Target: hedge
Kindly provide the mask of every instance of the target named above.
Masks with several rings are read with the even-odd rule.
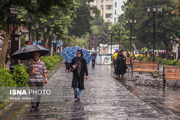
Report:
[[[157,57],[155,57],[155,61],[159,63],[159,64],[170,65],[175,65],[180,66],[180,60],[175,60],[177,59],[172,60],[164,59]],[[141,56],[137,56],[136,59],[146,61],[153,61],[153,58],[152,57],[148,57],[144,58]]]
[[[8,102],[7,98],[8,92],[6,88],[9,87],[16,87],[16,83],[13,79],[13,76],[10,74],[10,70],[9,69],[1,68],[0,71],[0,101],[1,99],[0,104],[0,108],[1,108]]]
[[[58,55],[53,55],[55,56],[41,57],[41,60],[45,62],[47,69],[50,70],[54,68],[55,66],[56,65],[61,61],[63,60],[63,57]]]
[[[26,66],[24,65],[16,65],[18,66],[14,66],[13,78],[16,83],[17,86],[20,87],[24,87],[28,86],[28,77],[29,75],[26,71]]]

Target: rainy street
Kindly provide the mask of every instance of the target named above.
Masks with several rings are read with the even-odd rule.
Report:
[[[47,87],[57,87],[63,90],[58,92],[66,91],[66,94],[61,98],[60,102],[56,102],[42,103],[40,105],[40,112],[30,113],[30,103],[26,104],[20,109],[15,111],[8,119],[11,120],[52,120],[167,120],[171,119],[175,120],[179,117],[175,115],[169,118],[164,114],[156,109],[152,106],[145,102],[135,94],[131,92],[117,80],[112,77],[112,69],[110,65],[98,65],[93,69],[89,66],[89,79],[85,81],[85,89],[82,96],[81,102],[75,102],[73,92],[71,85],[72,73],[66,73],[63,65],[51,78],[46,86]]]

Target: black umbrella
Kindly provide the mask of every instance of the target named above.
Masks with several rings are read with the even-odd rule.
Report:
[[[39,45],[27,45],[27,46],[20,49],[15,52],[12,56],[12,58],[23,60],[33,59],[33,53],[35,52],[39,52],[41,57],[42,56],[43,56],[49,53],[49,50]]]

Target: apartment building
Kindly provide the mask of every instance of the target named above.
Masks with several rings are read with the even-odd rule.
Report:
[[[122,14],[121,6],[123,5],[123,1],[126,1],[124,0],[94,0],[94,2],[90,3],[91,6],[95,6],[101,11],[101,15],[103,18],[105,22],[110,22],[108,23],[113,24],[118,21],[118,17],[121,13]]]

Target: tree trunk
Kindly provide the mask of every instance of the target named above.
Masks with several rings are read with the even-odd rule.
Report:
[[[0,67],[1,65],[4,69],[5,66],[5,63],[6,59],[7,51],[9,43],[10,33],[7,29],[4,33],[4,38],[3,42],[2,51],[0,53]]]
[[[42,44],[40,44],[44,47],[47,47],[45,45],[46,43],[45,38],[44,31],[42,31],[41,35],[41,39],[40,37]]]

